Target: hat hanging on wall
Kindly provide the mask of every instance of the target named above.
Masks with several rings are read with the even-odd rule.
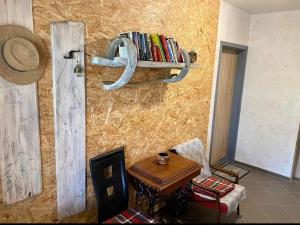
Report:
[[[21,26],[13,25],[4,25],[0,27],[0,75],[6,80],[19,85],[25,85],[33,83],[39,80],[43,74],[46,68],[47,60],[46,51],[42,42],[42,41],[29,30]]]

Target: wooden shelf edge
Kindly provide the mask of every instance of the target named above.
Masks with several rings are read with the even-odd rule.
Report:
[[[127,59],[119,57],[114,57],[114,61],[109,59],[96,56],[93,56],[92,59],[91,64],[94,65],[112,67],[125,67],[127,63]],[[163,62],[143,61],[138,61],[137,63],[137,67],[148,68],[166,68],[181,69],[185,67],[185,63],[181,63]],[[190,68],[193,69],[198,68],[198,65],[194,63],[191,63]]]
[[[161,76],[163,77],[159,77],[155,79],[146,81],[138,82],[130,82],[123,86],[126,86],[131,87],[138,86],[144,84],[148,84],[160,82],[163,80],[168,79],[174,77],[172,76]],[[115,83],[112,81],[103,81],[101,82],[105,85],[109,85]]]

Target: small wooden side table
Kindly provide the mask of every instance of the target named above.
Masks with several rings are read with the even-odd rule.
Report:
[[[199,175],[201,170],[201,166],[197,163],[172,153],[169,154],[170,159],[167,165],[162,165],[158,164],[157,155],[142,160],[136,163],[127,169],[128,173],[133,177],[134,184],[136,191],[136,206],[140,211],[143,206],[143,199],[141,202],[140,200],[145,198],[149,201],[147,213],[153,216],[153,210],[154,206],[158,200],[165,199],[175,193],[177,196],[180,195],[180,189],[185,186],[195,177]]]

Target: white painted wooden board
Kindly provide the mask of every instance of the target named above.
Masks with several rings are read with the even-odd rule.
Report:
[[[56,165],[57,191],[57,199],[58,215],[60,219],[79,213],[85,209],[86,203],[86,191],[85,138],[85,85],[84,76],[78,77],[74,74],[73,70],[76,65],[76,59],[64,59],[64,56],[71,50],[80,50],[80,53],[74,53],[80,59],[81,65],[84,69],[84,25],[79,22],[63,22],[59,23],[51,23],[52,64],[53,91],[54,109],[55,133]]]
[[[3,200],[5,204],[10,204],[40,193],[42,185],[41,172],[40,145],[38,105],[37,100],[37,87],[36,83],[28,85],[16,85],[9,82],[0,77],[0,165]],[[33,29],[32,4],[31,0],[0,0],[0,25],[9,24],[21,25],[31,30]]]

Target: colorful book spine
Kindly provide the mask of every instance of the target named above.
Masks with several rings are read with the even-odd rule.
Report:
[[[172,50],[174,57],[175,62],[178,63],[177,52],[176,47],[174,41],[174,39],[172,38],[169,39],[172,49]]]
[[[144,33],[141,33],[142,45],[143,56],[143,60],[145,61],[149,60],[147,58],[147,53],[146,44],[145,37]]]
[[[167,46],[170,57],[170,61],[173,62],[175,62],[173,53],[172,48],[170,42],[170,40],[166,39]]]
[[[118,34],[120,37],[124,37],[129,39],[133,42],[136,47],[137,51],[137,60],[147,61],[166,62],[180,63],[184,62],[182,53],[181,52],[177,41],[174,40],[173,37],[167,39],[164,35],[144,33],[134,32],[123,32]],[[122,42],[118,48],[119,56],[123,58],[128,58],[126,46]]]
[[[140,55],[141,60],[146,61],[145,53],[146,51],[144,36],[144,34],[142,33],[139,34],[141,44]]]
[[[153,45],[151,47],[151,51],[153,59],[153,61],[158,61],[157,52],[157,46]]]
[[[152,41],[154,44],[155,45],[159,48],[160,57],[162,62],[166,62],[166,61],[163,50],[158,34],[154,34],[150,36]]]
[[[152,45],[151,46],[150,34],[148,33],[145,34],[146,42],[147,52],[147,56],[149,61],[153,61],[153,57],[151,49]]]
[[[137,51],[137,60],[140,60],[139,45],[139,41],[138,32],[133,32],[133,41],[136,47]]]
[[[150,47],[148,42],[147,39],[147,35],[145,32],[144,37],[145,41],[145,45],[146,53],[145,52],[146,61],[150,61],[150,51],[149,47]]]
[[[145,36],[143,38],[145,42],[145,53],[144,51],[145,57],[145,61],[149,61],[149,55],[148,50],[149,46],[148,46],[146,33],[142,34]]]
[[[163,51],[165,56],[166,62],[170,62],[171,60],[170,61],[170,56],[168,50],[166,40],[164,35],[159,35],[160,41],[162,45]]]
[[[159,62],[163,62],[162,56],[160,52],[160,48],[157,46],[155,46],[156,50],[156,55],[158,63]]]
[[[139,32],[137,32],[137,35],[139,43],[139,50],[138,48],[139,52],[139,60],[143,60],[143,56],[142,43],[141,36]]]
[[[180,49],[177,41],[175,41],[176,48],[178,61],[180,63],[184,62],[183,61],[183,57],[182,57]]]

